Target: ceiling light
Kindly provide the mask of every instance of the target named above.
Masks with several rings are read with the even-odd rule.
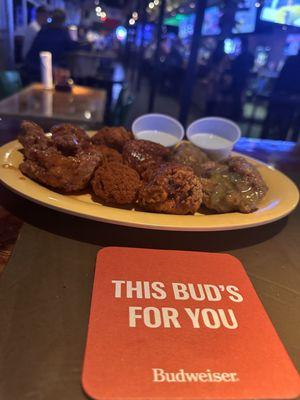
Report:
[[[136,20],[138,19],[138,13],[137,12],[133,12],[132,14],[132,18]]]
[[[149,4],[149,8],[151,9],[155,8],[153,7],[155,6],[153,2],[150,2]]]
[[[129,25],[134,25],[135,23],[135,21],[132,17],[129,21]]]
[[[154,0],[154,5],[157,5],[155,6],[159,5],[159,0]]]
[[[100,6],[97,6],[95,9],[95,11],[98,13],[102,11],[100,10],[102,10]]]

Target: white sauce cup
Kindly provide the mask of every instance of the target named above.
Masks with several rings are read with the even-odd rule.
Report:
[[[150,114],[146,114],[139,117],[133,122],[132,126],[132,130],[133,134],[136,139],[140,139],[149,140],[163,145],[167,147],[173,146],[182,140],[184,136],[184,129],[180,122],[173,118],[167,115],[156,113],[152,113]]]
[[[239,139],[241,136],[241,131],[237,124],[230,120],[218,117],[207,117],[195,121],[187,127],[187,138],[194,144],[206,152],[211,159],[218,161],[222,160],[228,157],[234,145]]]

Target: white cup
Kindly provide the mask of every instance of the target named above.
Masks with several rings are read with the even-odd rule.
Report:
[[[206,152],[211,159],[218,161],[225,159],[229,156],[234,144],[238,141],[241,136],[241,131],[237,124],[230,120],[218,117],[207,117],[195,121],[187,127],[187,138],[194,144]]]
[[[133,122],[132,126],[132,130],[133,134],[136,139],[142,139],[152,141],[163,145],[169,147],[174,145],[182,140],[184,136],[184,129],[182,125],[175,119],[167,115],[156,113],[146,114],[139,117]]]

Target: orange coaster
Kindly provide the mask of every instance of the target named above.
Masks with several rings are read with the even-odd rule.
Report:
[[[289,399],[299,396],[299,377],[264,309],[241,263],[231,255],[192,252],[156,250],[111,247],[99,251],[97,260],[89,325],[82,379],[84,389],[88,395],[95,399],[260,399]]]

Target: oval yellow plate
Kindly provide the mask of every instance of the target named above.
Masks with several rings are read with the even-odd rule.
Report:
[[[18,151],[22,147],[17,140],[0,147],[0,178],[3,184],[18,194],[35,202],[60,211],[86,218],[121,225],[150,229],[184,231],[211,231],[239,229],[261,225],[275,221],[289,214],[296,206],[299,200],[299,193],[295,184],[282,173],[267,165],[251,158],[245,157],[257,166],[268,186],[269,190],[256,212],[250,214],[234,213],[208,215],[199,213],[192,215],[173,215],[145,212],[105,206],[93,201],[90,194],[70,195],[63,195],[50,190],[24,176],[18,168],[24,156]]]

